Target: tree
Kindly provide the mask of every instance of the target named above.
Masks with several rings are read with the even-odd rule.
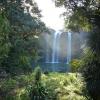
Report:
[[[84,57],[83,64],[83,68],[84,68],[83,72],[83,76],[84,76],[87,83],[87,88],[89,91],[94,100],[98,100],[100,99],[99,92],[100,94],[100,89],[99,85],[100,81],[99,82],[100,78],[100,60],[100,0],[55,0],[57,6],[63,6],[65,7],[67,11],[65,13],[64,11],[65,21],[66,27],[69,28],[74,31],[78,31],[82,30],[90,32],[89,33],[88,45],[90,49],[88,51]]]
[[[33,60],[37,59],[37,56],[40,54],[38,53],[39,49],[38,38],[35,38],[35,34],[36,35],[38,36],[41,33],[45,31],[47,31],[47,29],[45,25],[41,20],[40,17],[41,17],[40,10],[38,8],[37,4],[32,0],[0,0],[0,12],[4,14],[2,15],[5,16],[4,22],[5,21],[9,22],[10,31],[5,32],[4,28],[6,28],[6,24],[3,29],[2,27],[3,32],[1,33],[5,33],[6,36],[7,34],[7,45],[8,43],[12,46],[10,46],[6,57],[2,62],[1,66],[4,68],[7,73],[12,73],[14,75],[31,71],[31,64]],[[37,55],[34,55],[34,51],[35,51]],[[0,28],[2,24],[0,21]],[[5,42],[3,41],[2,41],[3,43]],[[7,50],[6,48],[5,50]],[[0,56],[1,58],[1,54]],[[9,39],[9,42],[8,41]],[[3,45],[4,47],[4,44]]]
[[[11,44],[9,38],[10,30],[9,23],[7,19],[3,13],[0,13],[0,65],[1,67],[3,60],[4,62],[5,57],[6,59],[10,50]]]

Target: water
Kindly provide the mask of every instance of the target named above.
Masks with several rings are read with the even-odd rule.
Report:
[[[71,32],[68,32],[68,41],[67,54],[67,63],[68,65],[71,60]]]
[[[49,62],[54,63],[59,63],[60,62],[59,59],[60,45],[60,40],[61,32],[55,32],[53,38],[52,52],[51,61],[48,53],[48,45],[47,43],[47,47],[46,51],[47,49],[46,58],[46,63],[51,63]],[[67,57],[66,55],[67,61],[67,63],[68,65],[71,60],[71,32],[67,32],[67,44],[66,42],[67,46]]]
[[[46,63],[50,62],[49,59],[49,52],[48,39],[48,34],[46,37]]]
[[[59,46],[60,42],[60,36],[61,32],[55,32],[53,42],[53,46],[52,55],[52,59],[51,63],[58,63],[59,61],[59,52],[60,46],[59,48],[60,44]]]
[[[49,66],[50,65],[53,71],[57,71],[61,66],[61,63],[63,67],[63,64],[65,64],[64,67],[66,64],[67,70],[68,71],[70,71],[71,70],[69,64],[71,60],[71,32],[67,32],[66,36],[67,34],[67,42],[63,42],[67,44],[67,48],[66,53],[67,55],[66,56],[67,62],[65,62],[62,64],[62,62],[60,60],[60,53],[62,48],[60,46],[60,41],[61,37],[60,39],[61,35],[61,32],[55,32],[53,35],[52,46],[52,48],[51,57],[48,53],[48,44],[47,47],[46,62]]]

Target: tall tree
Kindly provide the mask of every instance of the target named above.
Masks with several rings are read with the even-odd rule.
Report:
[[[100,63],[100,0],[55,0],[56,5],[59,6],[64,6],[66,8],[66,12],[64,12],[65,20],[65,24],[67,28],[69,28],[74,31],[78,31],[82,30],[90,32],[89,33],[88,45],[90,49],[88,51],[85,56],[83,66],[84,67],[83,74],[87,83],[87,88],[89,91],[94,100],[100,100],[100,95],[99,97],[100,89],[100,85],[99,87],[100,81]]]
[[[5,16],[3,20],[4,20],[4,22],[1,23],[1,20],[0,23],[0,27],[1,27],[2,29],[2,33],[6,33],[5,34],[7,37],[7,43],[10,42],[8,43],[12,46],[9,46],[6,58],[4,58],[1,64],[1,67],[6,70],[6,72],[14,74],[24,72],[28,72],[26,71],[31,70],[31,64],[33,60],[38,60],[39,59],[38,54],[39,54],[38,51],[39,51],[38,38],[35,38],[35,35],[39,35],[41,33],[45,31],[47,31],[47,29],[45,25],[41,20],[40,17],[41,17],[40,10],[39,11],[37,4],[33,1],[35,0],[0,0],[0,14],[1,12],[3,16]],[[10,31],[5,32],[6,24],[3,27],[5,28],[2,28],[1,26],[6,22],[7,24],[7,22],[9,23]],[[3,41],[2,41],[3,43],[5,42]],[[3,46],[5,45],[3,44],[2,44]],[[1,58],[1,54],[0,56]],[[33,61],[35,62],[37,61]],[[38,59],[37,58],[38,56]]]

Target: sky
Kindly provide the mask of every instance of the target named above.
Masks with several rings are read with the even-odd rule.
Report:
[[[46,26],[56,30],[60,30],[63,29],[64,25],[64,21],[63,18],[60,17],[60,15],[64,12],[64,8],[59,8],[55,7],[54,1],[53,3],[52,0],[34,0],[36,1],[38,6],[41,11],[41,13],[43,17],[41,19],[46,25]]]

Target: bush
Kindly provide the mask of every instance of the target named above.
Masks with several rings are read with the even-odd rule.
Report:
[[[87,89],[89,92],[91,96],[94,100],[100,100],[100,93],[99,95],[100,91],[100,56],[93,51],[89,50],[88,50],[85,55],[82,62],[82,69],[83,75],[86,81],[87,85]]]
[[[42,85],[41,80],[41,75],[42,73],[40,68],[38,67],[37,67],[34,72],[35,73],[34,77],[35,81],[34,79],[34,84],[32,85],[30,89],[30,94],[29,92],[31,100],[46,100],[47,98],[46,94],[47,96],[47,92],[44,86]]]
[[[28,75],[22,75],[7,79],[7,80],[0,81],[0,100],[87,100],[88,94],[83,79],[80,74],[76,73],[51,73],[51,72],[46,75],[42,73],[40,67],[36,68],[34,72]],[[3,95],[2,96],[3,98],[1,99],[1,91]]]
[[[42,81],[45,85],[46,90],[47,88],[48,93],[47,97],[51,99],[49,100],[89,100],[87,95],[88,95],[85,85],[85,84],[80,74],[76,73],[78,74],[71,73],[67,74],[59,73],[61,74],[57,73],[51,73],[47,76],[43,75],[42,77]]]
[[[81,63],[82,61],[78,59],[73,59],[70,63],[72,73],[73,72],[78,72],[81,65]]]

